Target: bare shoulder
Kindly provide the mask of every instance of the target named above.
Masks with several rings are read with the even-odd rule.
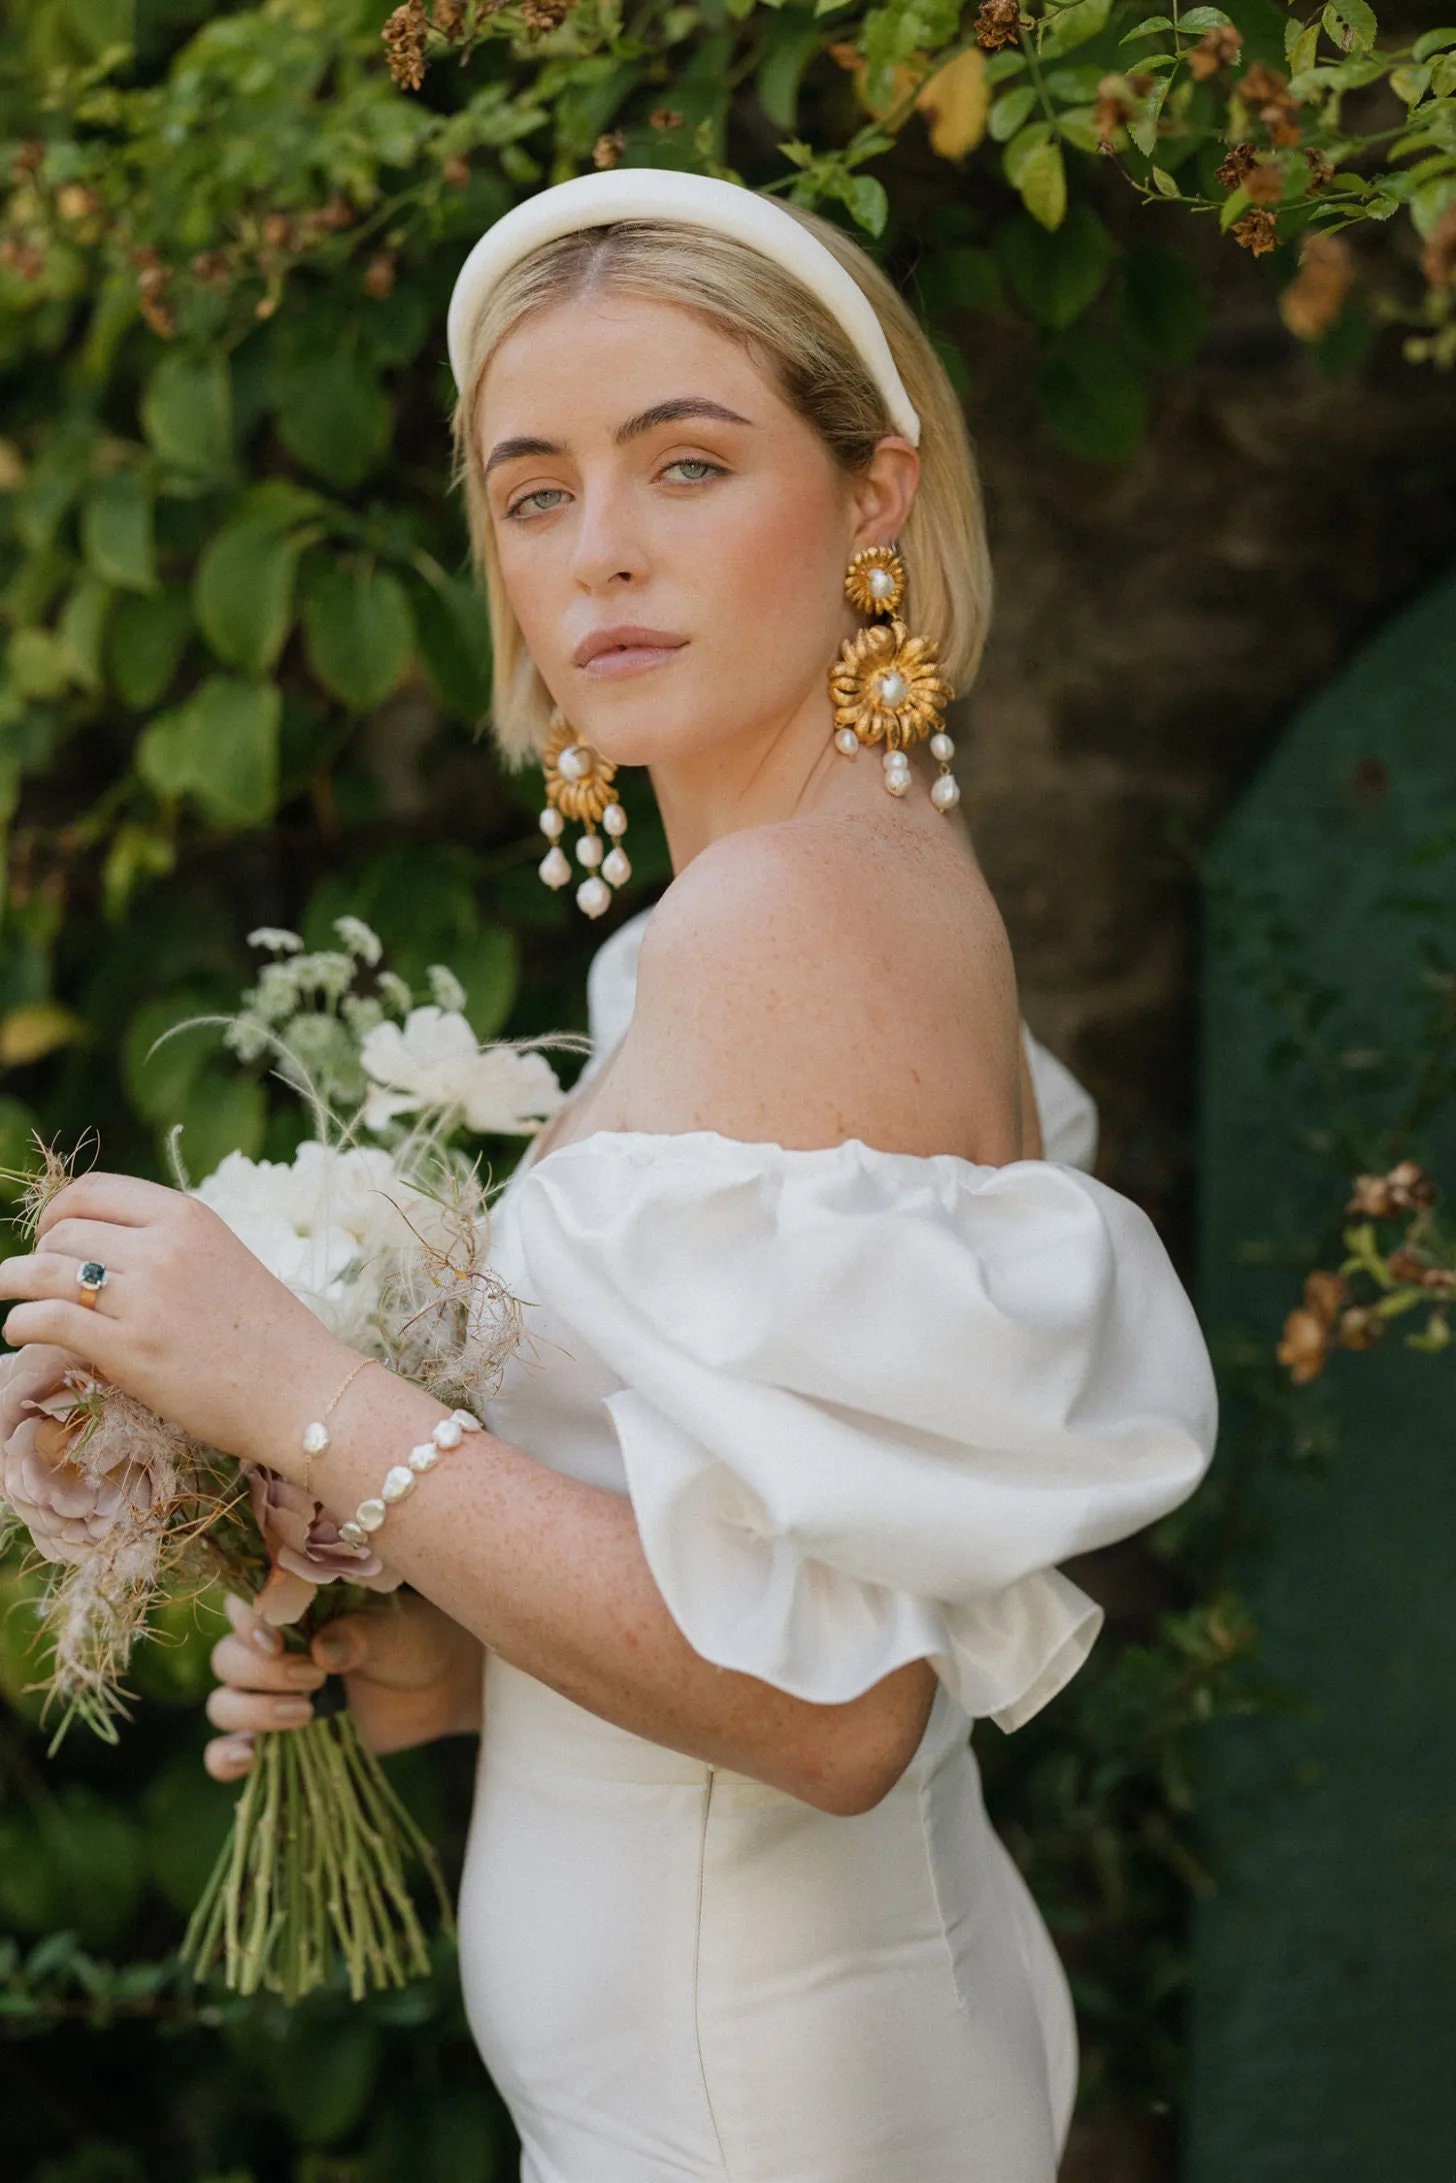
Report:
[[[1000,913],[973,860],[866,835],[864,829],[807,820],[749,829],[724,837],[694,858],[658,902],[639,951],[636,1008],[624,1053],[620,1096],[636,1129],[670,1131],[710,1129],[732,1137],[811,1149],[855,1137],[883,1149],[923,1154],[944,1151],[994,1164],[1023,1155],[1024,1064],[1014,966]]]

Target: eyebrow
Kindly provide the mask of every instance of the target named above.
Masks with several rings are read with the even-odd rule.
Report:
[[[684,396],[662,401],[627,419],[614,433],[615,444],[621,445],[659,425],[703,416],[723,422],[747,425],[753,423],[724,405],[704,397]],[[530,455],[559,455],[567,451],[562,444],[536,436],[519,436],[500,441],[491,452],[483,473],[486,478],[498,464],[518,457]]]

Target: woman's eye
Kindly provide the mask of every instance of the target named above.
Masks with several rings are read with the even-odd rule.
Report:
[[[718,475],[725,474],[722,467],[703,458],[679,458],[667,465],[663,475],[668,471],[686,469],[695,470],[706,475]],[[692,478],[685,482],[700,482],[700,478]]]
[[[532,503],[548,498],[553,494],[561,495],[563,488],[540,488],[523,496],[506,509],[507,518],[514,518]]]

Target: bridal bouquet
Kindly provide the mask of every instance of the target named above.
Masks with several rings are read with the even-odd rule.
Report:
[[[382,942],[360,919],[335,922],[341,949],[308,953],[298,934],[262,927],[249,941],[270,955],[235,1015],[191,1017],[163,1035],[215,1022],[243,1065],[267,1056],[304,1105],[309,1131],[287,1163],[229,1154],[204,1181],[189,1183],[173,1131],[168,1148],[177,1184],[208,1202],[265,1265],[347,1342],[450,1405],[478,1409],[520,1336],[520,1306],[488,1268],[489,1204],[470,1137],[535,1132],[564,1097],[539,1041],[477,1043],[454,974],[430,965],[428,1002],[381,964]],[[38,1687],[64,1708],[51,1751],[77,1716],[110,1741],[128,1712],[124,1673],[156,1602],[221,1583],[258,1594],[258,1612],[306,1646],[320,1622],[400,1582],[368,1545],[347,1544],[333,1516],[280,1474],[199,1443],[61,1347],[33,1343],[0,1357],[0,1537],[18,1529],[48,1572],[39,1612],[50,1659]],[[304,1729],[259,1733],[227,1842],[188,1927],[182,1957],[199,1980],[220,1960],[228,1988],[248,1994],[264,1986],[296,2001],[345,1964],[353,1997],[429,1972],[424,1934],[405,1879],[415,1859],[431,1880],[446,1929],[452,1915],[435,1856],[327,1683]],[[71,1178],[66,1162],[41,1145],[42,1168],[23,1175],[18,1224],[31,1238],[45,1205]]]

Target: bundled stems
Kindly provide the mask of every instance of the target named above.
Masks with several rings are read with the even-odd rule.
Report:
[[[252,1769],[237,1801],[231,1831],[187,1928],[180,1959],[200,1983],[220,1961],[227,1989],[250,1996],[263,1986],[293,2004],[329,1980],[338,1961],[344,1962],[352,1999],[430,1974],[426,1935],[408,1888],[406,1864],[417,1860],[432,1883],[444,1931],[454,1936],[453,1910],[435,1853],[360,1736],[353,1715],[344,1709],[294,1729],[258,1733]]]

